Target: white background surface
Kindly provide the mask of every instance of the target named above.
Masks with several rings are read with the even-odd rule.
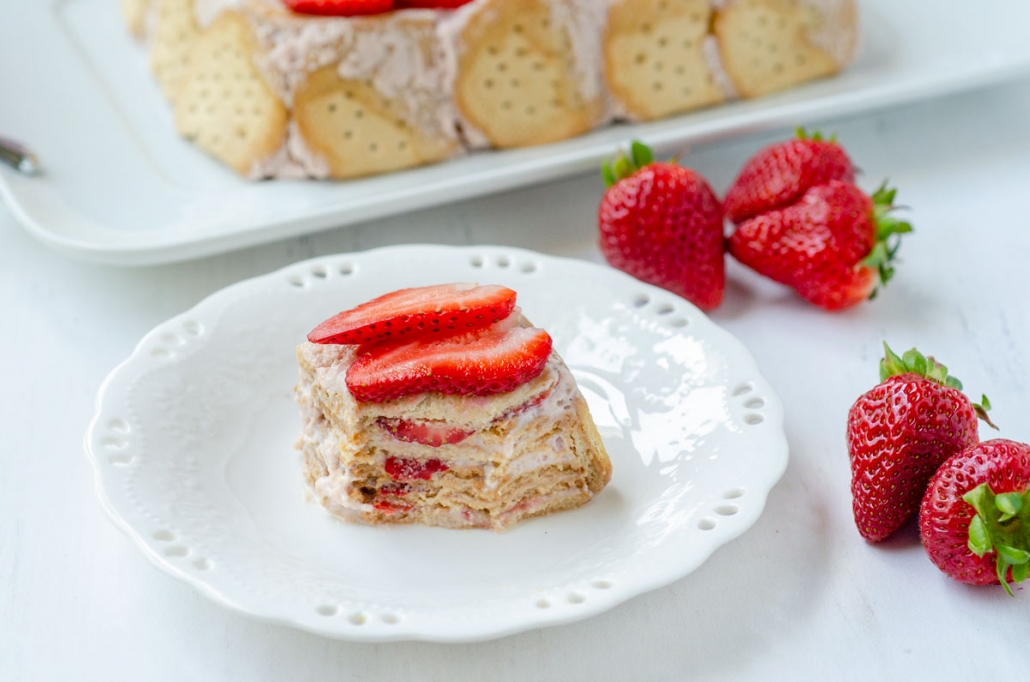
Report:
[[[759,523],[685,579],[585,622],[473,645],[352,645],[250,620],[222,609],[156,569],[106,520],[93,493],[92,471],[82,454],[82,439],[101,380],[150,328],[230,283],[312,256],[417,240],[452,244],[501,243],[596,260],[594,213],[602,187],[593,175],[175,266],[128,270],[72,262],[37,245],[0,208],[0,289],[4,296],[0,361],[0,650],[0,680],[265,680],[302,679],[590,680],[969,679],[975,667],[1012,674],[1030,662],[1030,587],[1019,587],[1013,600],[999,588],[969,588],[948,580],[925,558],[912,525],[882,547],[866,545],[852,525],[844,425],[847,407],[874,382],[881,338],[902,350],[914,344],[944,361],[973,394],[988,393],[1004,437],[1030,440],[1030,302],[1030,210],[1030,82],[1026,82],[822,125],[846,142],[870,190],[885,174],[898,184],[917,230],[902,248],[898,277],[878,300],[841,315],[823,313],[734,266],[726,302],[712,317],[747,344],[784,400],[793,459]],[[698,149],[684,158],[723,191],[744,159],[773,137],[764,135]]]

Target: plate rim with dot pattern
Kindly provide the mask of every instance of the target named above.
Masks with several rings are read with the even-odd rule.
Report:
[[[687,576],[720,547],[755,524],[769,492],[785,471],[788,457],[781,402],[742,343],[681,298],[602,265],[503,246],[449,246],[414,244],[315,258],[227,287],[152,330],[103,382],[86,438],[86,453],[95,468],[97,492],[104,510],[158,568],[188,583],[215,602],[250,616],[335,638],[359,641],[479,641],[596,616],[631,598]],[[295,453],[219,445],[223,442],[242,442],[268,427],[280,442],[291,443],[301,427],[290,393],[296,370],[293,348],[310,328],[332,314],[388,290],[447,281],[474,281],[512,286],[529,318],[548,330],[583,390],[613,461],[613,484],[583,508],[526,522],[505,534],[421,528],[373,529],[331,522],[317,505],[303,500],[300,464]],[[535,572],[532,584],[509,580],[504,588],[469,584],[432,608],[433,597],[395,585],[340,586],[325,571],[337,558],[314,551],[290,564],[261,518],[237,519],[233,510],[251,511],[234,478],[244,468],[282,505],[283,517],[306,519],[302,532],[321,542],[379,542],[391,532],[416,544],[430,538],[443,549],[434,559],[441,567],[465,570],[455,557],[482,556],[483,546],[498,554],[561,556],[560,542],[603,531],[610,537],[575,562],[554,561],[557,568],[519,567],[520,575]],[[668,402],[673,411],[702,396],[715,410],[687,428],[648,402],[663,380],[671,380],[681,399]],[[250,334],[245,348],[230,320],[267,316],[263,333]],[[650,446],[634,441],[644,419],[657,416],[656,439]],[[682,364],[653,375],[653,358],[689,354]],[[178,397],[174,389],[207,383],[216,388],[196,398]],[[291,590],[270,575],[291,570]],[[632,364],[639,386],[630,386],[622,372]],[[283,420],[253,418],[266,408]],[[381,578],[388,583],[398,571],[386,566]],[[237,395],[255,395],[241,406]],[[403,542],[388,551],[404,553]],[[270,357],[268,373],[258,371]],[[610,365],[619,352],[622,365]],[[280,384],[268,377],[289,377]]]

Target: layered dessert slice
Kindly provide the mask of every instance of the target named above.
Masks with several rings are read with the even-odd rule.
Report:
[[[530,326],[515,303],[515,292],[503,287],[454,284],[399,291],[340,314],[318,326],[297,349],[301,377],[296,392],[303,419],[303,433],[297,444],[303,456],[305,477],[313,495],[329,512],[341,518],[374,524],[417,523],[454,528],[487,528],[503,531],[523,519],[581,506],[602,490],[611,478],[611,464],[576,383],[544,330]]]

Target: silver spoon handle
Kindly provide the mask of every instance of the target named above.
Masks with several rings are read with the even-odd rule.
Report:
[[[20,172],[27,175],[34,175],[38,173],[40,169],[38,158],[28,149],[22,145],[12,140],[0,137],[0,162],[3,162]]]

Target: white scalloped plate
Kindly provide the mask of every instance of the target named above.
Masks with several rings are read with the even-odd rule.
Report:
[[[409,640],[474,641],[585,618],[689,574],[719,546],[740,535],[759,518],[768,492],[784,472],[788,457],[781,403],[744,346],[684,300],[606,267],[504,247],[455,247],[415,245],[318,258],[229,287],[153,330],[103,384],[86,442],[97,473],[97,491],[109,515],[160,569],[189,583],[217,602],[249,615],[337,638],[368,641]],[[528,318],[549,331],[587,398],[614,465],[613,481],[594,501],[579,509],[526,522],[504,534],[411,526],[378,528],[338,523],[304,496],[299,455],[291,448],[301,423],[291,394],[297,375],[294,347],[320,320],[388,290],[443,281],[498,283],[513,287]]]

